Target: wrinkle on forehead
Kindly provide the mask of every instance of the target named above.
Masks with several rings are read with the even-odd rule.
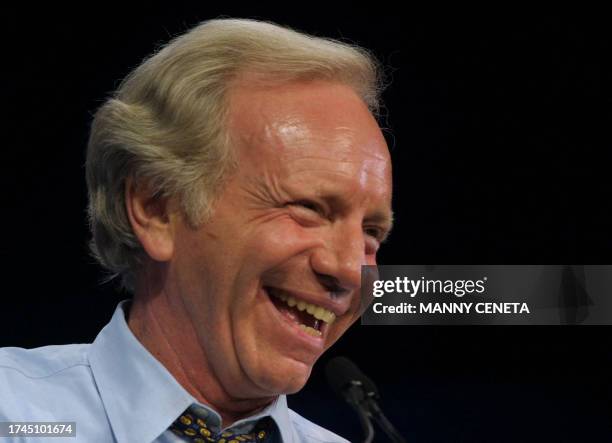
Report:
[[[264,126],[264,139],[274,140],[279,148],[286,149],[292,145],[286,142],[305,139],[309,139],[313,137],[310,129],[300,118],[295,117],[279,121],[272,121]]]
[[[289,122],[282,122],[265,127],[266,148],[275,154],[279,168],[278,172],[283,176],[288,177],[295,181],[307,183],[310,188],[321,188],[322,183],[316,183],[315,177],[330,184],[342,182],[344,190],[355,197],[365,192],[364,196],[390,193],[390,160],[387,148],[375,138],[364,141],[359,139],[358,129],[341,126],[326,130],[323,134],[319,131],[310,129],[310,125],[293,120]]]
[[[286,161],[331,160],[338,163],[350,163],[361,164],[365,160],[368,164],[367,169],[373,169],[369,166],[377,162],[382,164],[377,169],[385,169],[382,165],[389,162],[389,155],[385,144],[381,143],[381,139],[372,138],[364,142],[358,140],[359,136],[357,129],[348,127],[337,127],[323,131],[312,131],[309,125],[296,119],[288,123],[280,122],[265,127],[265,146],[277,150],[279,155]]]
[[[373,159],[368,159],[338,160],[328,157],[319,157],[315,158],[301,158],[290,161],[283,164],[283,171],[296,179],[301,174],[315,174],[323,176],[330,176],[330,179],[337,178],[349,179],[358,181],[362,188],[371,185],[373,180],[381,184],[385,184],[389,180],[390,174],[389,164],[383,160]]]
[[[351,89],[327,84],[324,89],[316,85],[308,85],[303,89],[271,89],[261,92],[248,89],[235,97],[238,106],[234,108],[233,133],[244,142],[242,153],[265,168],[272,167],[279,173],[294,177],[303,173],[328,174],[355,180],[361,188],[373,185],[372,181],[386,188],[391,186],[390,157],[382,131],[365,105]]]
[[[362,168],[360,169],[359,182],[361,187],[363,188],[367,187],[369,178],[373,177],[377,178],[381,182],[386,182],[390,174],[389,168],[389,164],[386,159],[376,158],[364,159]]]

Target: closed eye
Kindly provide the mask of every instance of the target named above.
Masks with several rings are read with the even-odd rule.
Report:
[[[327,210],[317,202],[310,200],[296,200],[287,204],[302,211],[306,211],[310,212],[315,213],[320,216],[325,218],[327,215]]]
[[[292,216],[302,223],[308,226],[317,226],[327,218],[327,214],[325,208],[311,200],[297,200],[286,203],[285,206],[289,209]]]
[[[298,201],[292,202],[291,205],[299,206],[306,209],[313,211],[318,213],[321,212],[319,206],[314,202],[306,200],[300,200]]]
[[[373,228],[365,228],[364,231],[366,234],[377,239],[378,239],[381,234],[379,229]]]
[[[379,227],[366,227],[365,226],[364,231],[365,234],[374,238],[380,243],[382,243],[386,240],[388,236],[388,232],[384,229]]]

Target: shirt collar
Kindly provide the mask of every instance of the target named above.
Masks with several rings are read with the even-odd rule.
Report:
[[[280,395],[274,402],[263,410],[256,414],[247,418],[238,421],[232,424],[232,428],[238,427],[239,425],[248,421],[257,420],[268,415],[272,417],[276,423],[279,429],[281,435],[282,441],[288,443],[293,442],[292,424],[289,415],[289,410],[287,404],[286,395]]]
[[[201,404],[181,386],[163,365],[138,341],[129,328],[126,321],[126,313],[129,308],[130,300],[123,300],[117,307],[110,322],[100,332],[91,346],[89,357],[92,373],[116,439],[118,443],[150,443],[166,430],[182,412],[194,403],[210,408]],[[269,415],[274,419],[279,428],[283,442],[291,442],[293,433],[286,397],[282,394],[274,402],[259,413],[236,422],[232,427]]]

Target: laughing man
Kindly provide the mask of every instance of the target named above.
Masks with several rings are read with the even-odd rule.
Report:
[[[391,162],[385,140],[375,119],[381,85],[376,62],[365,50],[339,42],[312,37],[266,22],[224,19],[205,22],[167,44],[133,71],[95,114],[87,154],[87,177],[92,244],[96,257],[134,296],[119,304],[111,320],[92,344],[52,346],[30,350],[7,348],[0,350],[0,421],[75,422],[77,441],[90,442],[344,442],[342,438],[287,409],[286,396],[303,388],[315,362],[360,315],[360,266],[375,263],[377,251],[391,224]]]

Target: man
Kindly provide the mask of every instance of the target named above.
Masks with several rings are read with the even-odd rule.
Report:
[[[245,20],[211,20],[176,39],[135,69],[96,114],[86,155],[93,251],[103,266],[119,277],[134,299],[120,303],[111,321],[91,345],[53,346],[31,350],[8,348],[0,351],[0,421],[75,421],[78,441],[157,442],[196,441],[336,442],[345,440],[288,410],[285,395],[302,389],[316,360],[360,316],[360,266],[375,263],[377,249],[391,228],[391,168],[387,146],[373,115],[377,110],[380,85],[376,64],[365,51],[336,42],[304,35],[272,24]]]

